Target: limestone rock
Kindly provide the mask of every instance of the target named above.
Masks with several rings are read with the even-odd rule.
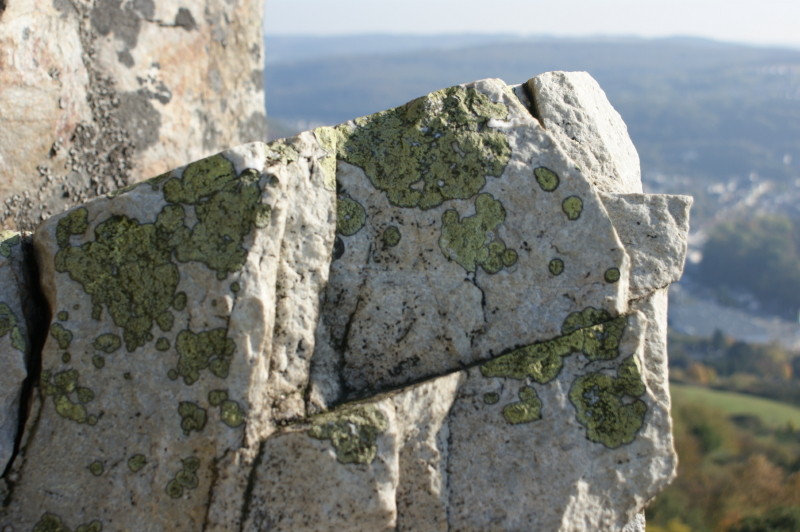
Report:
[[[535,77],[526,83],[527,94],[531,97],[532,110],[542,125],[596,188],[599,192],[616,193],[642,193],[642,186],[638,154],[627,132],[627,128],[619,114],[609,103],[604,93],[595,80],[587,72],[548,72]]]
[[[635,152],[602,93],[586,75],[561,73],[534,79],[536,117],[523,87],[489,79],[438,91],[397,108],[276,143],[245,145],[96,200],[47,221],[34,235],[43,289],[54,314],[42,355],[42,375],[0,516],[0,525],[23,529],[250,530],[642,530],[641,510],[674,476],[666,355],[666,286],[680,276],[685,252],[689,199],[638,194]]]
[[[206,0],[189,4],[172,0],[34,0],[4,3],[0,23],[0,153],[0,227],[32,230],[42,219],[95,196],[160,173],[231,146],[265,138],[261,22],[262,0]]]
[[[41,405],[26,430],[33,435],[17,461],[9,514],[0,520],[27,529],[52,521],[68,528],[99,523],[109,529],[152,530],[197,530],[208,521],[212,491],[243,485],[225,504],[240,509],[247,481],[247,456],[272,429],[271,410],[284,394],[291,370],[279,364],[281,354],[290,351],[291,367],[304,362],[288,345],[275,346],[277,338],[303,343],[302,331],[291,327],[291,319],[302,319],[306,310],[312,314],[327,275],[327,260],[332,246],[334,194],[321,184],[321,173],[308,164],[315,146],[299,138],[292,144],[251,144],[188,165],[131,188],[96,200],[47,221],[35,233],[43,289],[54,315],[42,356]],[[296,304],[291,315],[281,314],[277,300],[290,289]],[[296,235],[311,219],[315,224],[301,242]],[[304,414],[288,397],[293,417]],[[276,323],[288,328],[291,334],[279,336]]]

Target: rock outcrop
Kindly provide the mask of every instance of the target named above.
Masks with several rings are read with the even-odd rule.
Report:
[[[23,530],[642,530],[641,510],[674,476],[666,355],[666,289],[682,272],[688,226],[688,197],[642,195],[636,154],[620,118],[588,74],[549,73],[513,88],[498,80],[484,80],[435,92],[398,108],[267,144],[248,144],[193,163],[50,218],[33,235],[42,291],[53,313],[20,445],[4,478],[0,526]],[[10,455],[8,438],[0,442],[0,457]]]
[[[169,0],[14,0],[0,3],[0,137],[0,228],[31,230],[41,221],[71,206],[229,147],[264,138],[263,52],[261,26],[262,0],[206,0],[191,3]]]

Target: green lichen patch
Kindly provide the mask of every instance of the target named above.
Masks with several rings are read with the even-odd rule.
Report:
[[[52,397],[57,414],[66,419],[79,423],[85,423],[92,425],[97,424],[97,416],[89,414],[85,405],[95,399],[95,394],[90,388],[79,386],[79,372],[74,369],[59,372],[54,374],[49,370],[42,371],[40,383],[42,393],[47,397]]]
[[[143,454],[135,454],[128,459],[127,464],[128,468],[132,473],[136,473],[140,471],[147,463],[146,458]]]
[[[620,270],[617,268],[608,268],[604,273],[604,280],[609,283],[616,283],[620,278]]]
[[[556,190],[560,182],[559,176],[551,170],[545,167],[538,167],[533,171],[537,182],[543,191],[550,192]]]
[[[352,130],[343,125],[336,129],[340,136],[336,150],[340,159],[362,168],[374,186],[383,192],[392,204],[401,207],[433,208],[450,199],[468,199],[484,188],[486,176],[500,177],[510,157],[511,150],[505,135],[488,127],[489,120],[506,118],[509,110],[502,104],[493,102],[485,95],[473,88],[451,87],[417,99],[403,106],[359,119]]]
[[[21,234],[10,231],[0,231],[0,256],[7,258],[11,256],[12,250],[13,248],[21,243]]]
[[[231,282],[230,288],[233,293],[238,293],[241,289],[240,283],[238,282],[233,282],[232,284]]]
[[[571,313],[562,323],[562,335],[551,340],[520,347],[480,365],[481,374],[485,377],[508,378],[525,381],[529,380],[541,384],[547,384],[557,377],[562,370],[564,357],[581,352],[588,360],[609,360],[619,356],[619,346],[625,327],[625,317],[612,318],[606,310],[588,307],[581,311]],[[504,406],[503,414],[509,423],[515,424],[539,419],[541,415],[541,402],[532,388],[523,388],[520,392],[520,402]]]
[[[518,424],[529,423],[541,419],[541,413],[542,403],[534,389],[527,386],[520,388],[519,395],[520,401],[506,405],[503,409],[503,416],[508,423],[513,424]]]
[[[344,236],[351,236],[355,234],[364,227],[366,220],[366,212],[363,206],[355,200],[345,196],[339,196],[337,199],[337,222],[336,229],[338,233]]]
[[[588,440],[613,448],[632,442],[643,423],[647,407],[639,397],[645,393],[645,387],[636,360],[632,356],[625,359],[619,366],[616,377],[600,373],[593,373],[579,377],[574,381],[569,394],[570,400],[576,410],[576,419],[586,427]]]
[[[219,154],[188,165],[180,179],[172,178],[164,184],[164,198],[171,203],[193,206],[197,221],[191,228],[179,227],[174,237],[176,257],[181,262],[197,261],[202,263],[217,273],[218,279],[225,279],[228,274],[240,270],[244,264],[247,253],[243,242],[253,227],[265,227],[270,223],[271,207],[261,203],[260,173],[248,168],[237,175],[232,163]]]
[[[549,262],[548,266],[548,270],[552,275],[557,276],[564,272],[564,264],[563,260],[558,258],[554,258]]]
[[[160,337],[156,342],[155,346],[157,350],[161,351],[165,351],[169,350],[170,346],[170,343],[168,339],[164,337]]]
[[[70,277],[81,284],[93,303],[92,316],[99,321],[105,308],[116,325],[123,329],[122,338],[129,353],[153,339],[152,328],[154,323],[163,331],[170,331],[175,321],[170,306],[179,311],[186,307],[186,294],[175,292],[179,281],[179,272],[175,260],[182,262],[195,261],[206,265],[221,279],[242,267],[246,257],[245,238],[254,227],[264,227],[269,223],[270,207],[261,203],[260,174],[253,170],[246,170],[236,176],[232,163],[220,156],[216,156],[188,165],[180,178],[170,177],[163,185],[164,198],[172,204],[164,207],[153,223],[146,223],[124,216],[112,216],[96,226],[93,240],[78,246],[70,246],[70,235],[83,234],[88,230],[87,211],[78,209],[61,219],[56,229],[59,251],[55,254],[56,271],[69,273]]]
[[[66,311],[61,311],[57,313],[57,319],[61,321],[67,321],[69,318],[69,313]]]
[[[92,362],[93,366],[97,369],[102,369],[105,365],[105,358],[102,356],[98,355],[94,355],[92,358]]]
[[[228,426],[234,428],[241,426],[245,420],[245,411],[238,402],[229,399],[227,390],[221,389],[211,390],[208,394],[208,401],[211,406],[219,407],[220,411],[220,419]]]
[[[181,427],[185,435],[189,435],[191,431],[201,432],[205,427],[207,420],[207,414],[206,410],[195,403],[187,401],[183,401],[179,403],[178,412],[181,418]]]
[[[185,309],[187,302],[187,296],[185,292],[178,292],[175,296],[172,303],[174,309],[178,311],[182,311]]]
[[[227,390],[221,389],[209,391],[208,396],[208,401],[211,406],[217,406],[221,405],[224,401],[228,399],[228,394]]]
[[[197,474],[200,464],[200,460],[193,456],[181,460],[182,468],[176,474],[174,478],[167,483],[165,490],[168,496],[175,499],[179,498],[184,494],[185,490],[194,490],[199,484],[199,479]]]
[[[82,235],[88,228],[88,209],[81,207],[70,212],[61,219],[59,221],[56,228],[56,242],[60,248],[68,247],[69,243],[70,237],[74,235]]]
[[[517,253],[513,250],[507,249],[502,240],[495,236],[496,229],[505,221],[506,212],[500,201],[496,200],[489,194],[479,194],[475,200],[475,215],[461,219],[457,211],[452,209],[445,211],[442,219],[443,225],[439,245],[445,257],[456,262],[468,272],[475,273],[479,265],[489,274],[497,273],[504,267],[510,267],[517,262]]]
[[[60,517],[52,513],[46,512],[41,517],[39,521],[34,526],[31,532],[72,532],[72,529],[65,525]],[[102,524],[99,520],[94,520],[89,523],[78,526],[74,532],[102,532]]]
[[[73,337],[72,332],[67,329],[59,323],[53,323],[50,328],[50,334],[56,341],[60,349],[68,349]]]
[[[11,345],[13,348],[23,353],[27,350],[27,341],[19,326],[19,319],[8,304],[3,301],[0,305],[0,338],[10,334]]]
[[[71,355],[69,352],[66,352],[62,353],[61,359],[64,364],[69,364],[71,360]]]
[[[398,245],[401,239],[401,234],[399,228],[393,225],[387,227],[383,232],[381,237],[384,248],[394,247]]]
[[[388,419],[377,407],[370,405],[357,405],[343,408],[339,410],[315,416],[311,421],[312,425],[308,432],[309,436],[322,440],[330,440],[336,451],[337,460],[344,464],[354,463],[368,464],[373,461],[377,453],[377,437],[388,428]]]
[[[103,308],[107,309],[115,324],[123,329],[122,337],[129,352],[152,340],[151,327],[157,319],[163,322],[171,304],[179,279],[178,268],[171,262],[172,250],[169,241],[171,234],[158,220],[155,224],[141,224],[137,220],[123,216],[114,216],[95,227],[96,239],[77,247],[61,247],[55,256],[56,269],[61,272],[68,272],[71,278],[80,283],[92,299],[93,306],[92,315],[96,320],[101,318]]]
[[[87,469],[89,470],[92,475],[97,476],[101,476],[104,471],[104,466],[102,462],[98,460],[96,460],[89,465]]]
[[[118,335],[111,333],[103,334],[96,337],[92,344],[95,349],[102,351],[108,354],[115,352],[121,347],[122,341]]]
[[[488,405],[492,405],[498,403],[500,399],[500,395],[498,393],[494,392],[488,392],[483,395],[483,402]]]
[[[223,423],[232,428],[240,427],[245,421],[245,411],[238,402],[231,400],[224,400],[220,406],[220,417]]]
[[[562,205],[562,210],[566,215],[568,219],[573,221],[579,219],[581,215],[583,207],[583,202],[581,198],[577,196],[570,196],[563,200]]]
[[[174,374],[175,378],[182,376],[186,385],[191,385],[199,379],[201,371],[208,369],[214,375],[221,378],[226,378],[229,372],[230,360],[235,350],[235,342],[226,336],[228,329],[222,328],[196,333],[187,329],[180,332],[176,339],[176,349],[179,355],[179,359]]]

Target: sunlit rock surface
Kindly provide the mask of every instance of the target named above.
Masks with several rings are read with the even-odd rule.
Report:
[[[252,143],[185,166],[50,218],[34,234],[43,291],[53,314],[21,446],[5,479],[0,525],[26,530],[641,530],[643,506],[672,479],[677,461],[672,446],[666,359],[666,287],[680,276],[686,247],[689,198],[641,194],[636,153],[618,116],[594,81],[584,73],[550,73],[516,87],[488,79],[439,91],[391,110],[269,144]]]

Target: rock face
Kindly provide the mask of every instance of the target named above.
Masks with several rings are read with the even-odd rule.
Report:
[[[86,200],[228,147],[265,138],[261,25],[262,0],[206,0],[191,3],[163,0],[33,0],[2,2],[0,17],[0,180],[0,226],[9,229],[31,229],[47,217]]]
[[[42,224],[33,236],[43,292],[53,313],[20,449],[6,477],[0,525],[27,530],[642,530],[641,510],[674,476],[666,358],[666,287],[681,275],[688,227],[688,197],[641,195],[637,159],[621,121],[588,74],[552,73],[511,88],[499,80],[486,80],[438,91],[392,110],[269,144],[246,144],[77,207]]]

